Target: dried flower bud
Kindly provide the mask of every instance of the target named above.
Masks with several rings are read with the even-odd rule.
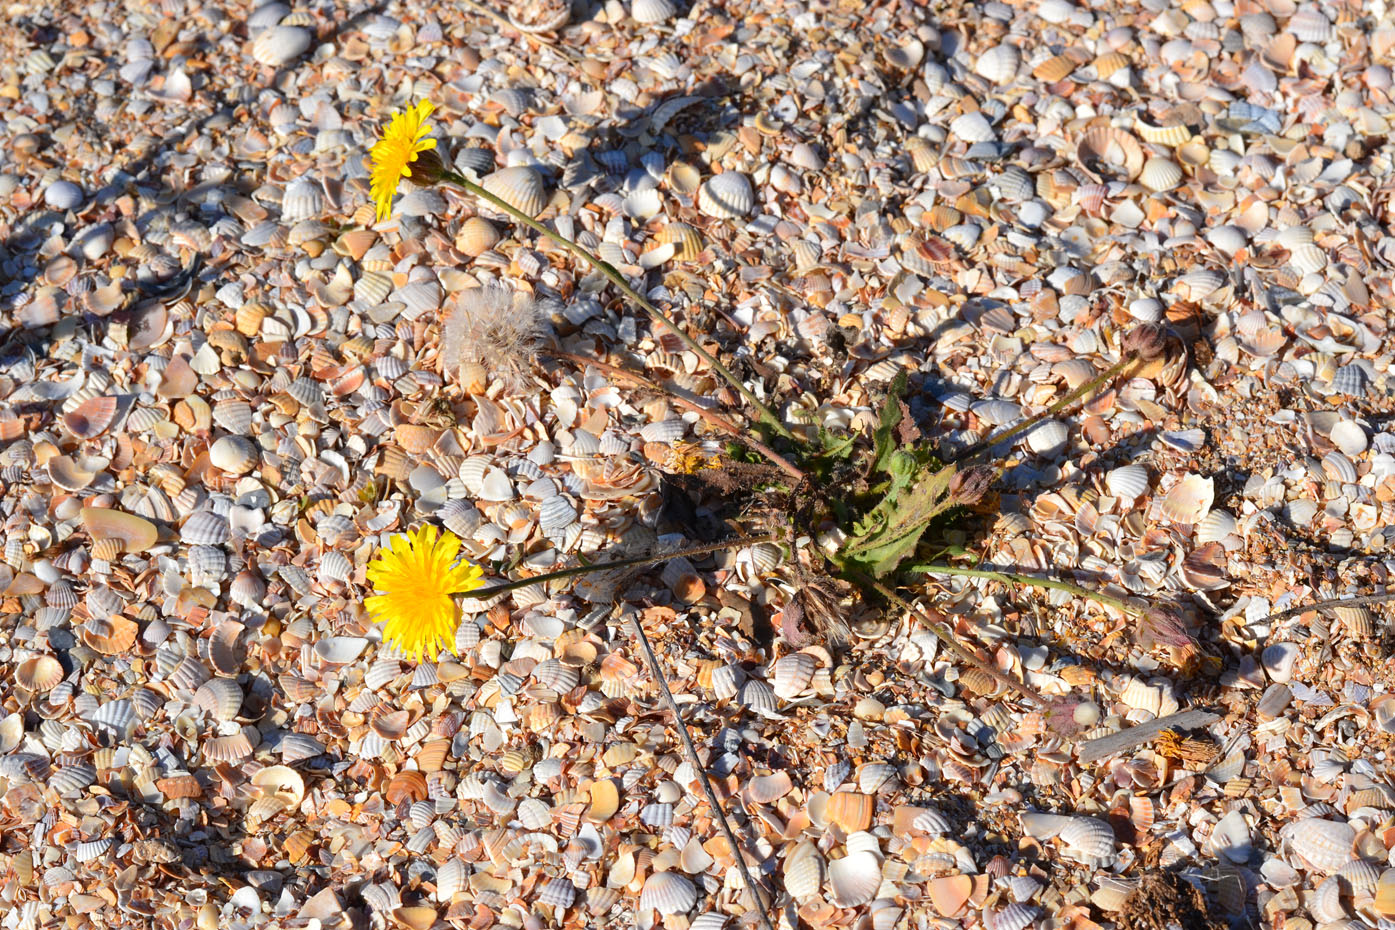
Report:
[[[1157,359],[1165,353],[1167,346],[1167,336],[1163,327],[1155,322],[1136,326],[1123,337],[1123,348],[1127,353],[1133,354],[1146,361]]]
[[[1043,710],[1044,721],[1051,730],[1064,738],[1070,738],[1096,725],[1101,717],[1100,706],[1085,698],[1067,697],[1053,702]]]
[[[954,502],[961,505],[972,505],[981,500],[997,477],[997,470],[987,466],[973,466],[956,473],[950,478],[949,493]]]
[[[447,169],[435,149],[428,149],[416,153],[412,160],[407,164],[407,179],[419,186],[432,186],[438,183]]]
[[[1158,647],[1182,648],[1195,645],[1195,640],[1188,630],[1184,619],[1174,608],[1167,606],[1146,608],[1139,618],[1135,638],[1139,645],[1146,649]]]

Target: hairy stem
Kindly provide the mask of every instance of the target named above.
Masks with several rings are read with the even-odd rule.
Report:
[[[442,177],[507,213],[511,217],[567,249],[599,271],[655,321],[664,325],[706,362],[750,403],[762,421],[778,434],[792,442],[797,442],[796,436],[746,386],[715,357],[684,331],[668,316],[635,290],[615,268],[575,242],[557,233],[461,175],[447,171]]]
[[[708,804],[727,842],[742,877],[752,908],[757,914],[764,930],[774,930],[771,920],[761,899],[756,882],[745,861],[741,846],[719,801],[706,768],[699,756],[694,742],[683,720],[680,709],[668,685],[655,653],[636,612],[631,618],[632,626],[641,645],[651,673],[659,685],[661,693],[669,710],[673,715],[688,761],[699,775],[699,781]]]
[[[928,629],[952,652],[960,659],[969,663],[991,677],[997,682],[1014,691],[1043,708],[1050,706],[1050,702],[1043,696],[1022,682],[1003,673],[975,655],[971,650],[964,646],[946,624],[931,617],[928,613],[904,599],[884,584],[866,575],[858,575],[858,580],[895,604],[904,611],[915,614]]]
[[[744,537],[658,554],[580,566],[507,582],[462,593],[457,596],[469,599],[487,599],[503,593],[541,583],[613,569],[653,564],[678,558],[699,556],[729,549],[775,541],[779,538],[777,534],[763,534],[758,536]]]
[[[1012,584],[1059,590],[1090,599],[1106,606],[1112,607],[1132,616],[1139,615],[1142,611],[1117,598],[1061,580],[985,569],[975,569],[932,563],[908,566],[908,571],[982,578]]]
[[[1093,391],[1115,379],[1129,370],[1137,368],[1141,360],[1132,354],[1122,359],[1093,379],[1077,388],[1039,414],[975,444],[954,457],[953,461],[962,462],[978,455],[1032,428],[1045,419],[1059,412]]]
[[[619,366],[597,360],[583,355],[557,350],[551,350],[552,355],[579,363],[595,366],[608,373],[629,379],[668,398],[676,404],[697,414],[714,427],[749,445],[796,481],[802,481],[807,477],[806,473],[788,460],[716,412],[693,402],[664,388],[647,377]]]

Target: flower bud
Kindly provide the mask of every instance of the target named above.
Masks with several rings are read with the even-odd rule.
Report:
[[[1165,606],[1146,608],[1138,619],[1136,638],[1138,644],[1146,649],[1158,647],[1182,648],[1195,645],[1195,641],[1190,633],[1182,616],[1173,608]]]
[[[1146,361],[1157,359],[1163,355],[1167,347],[1167,336],[1163,327],[1155,323],[1140,324],[1131,330],[1123,337],[1123,347],[1126,352],[1133,354]]]
[[[429,149],[416,153],[407,166],[407,179],[419,186],[432,186],[439,182],[446,171],[446,167],[435,149]]]
[[[997,470],[987,466],[973,466],[956,473],[950,478],[949,493],[954,502],[961,505],[972,505],[981,500],[997,477]]]

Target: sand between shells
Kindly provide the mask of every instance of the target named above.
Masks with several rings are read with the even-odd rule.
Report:
[[[1134,926],[1143,876],[1171,875],[1215,913],[1283,927],[1378,927],[1395,918],[1390,629],[1378,606],[1270,616],[1320,597],[1383,592],[1395,505],[1395,437],[1389,425],[1391,18],[1374,5],[1259,2],[894,4],[516,3],[493,11],[407,2],[372,8],[164,2],[23,11],[1,40],[0,269],[0,812],[0,916],[5,926],[329,927],[652,926],[717,930],[753,924],[733,856],[745,856],[779,927],[1044,928]],[[1100,605],[963,578],[926,584],[921,597],[997,665],[1045,694],[1094,698],[1104,711],[1093,739],[1199,705],[1220,719],[1089,762],[990,677],[955,662],[913,616],[862,623],[851,646],[791,648],[775,631],[796,578],[773,544],[572,586],[522,588],[468,616],[449,659],[403,663],[365,618],[363,567],[387,535],[428,519],[454,531],[488,572],[543,573],[575,555],[688,541],[663,504],[675,470],[724,443],[697,415],[598,368],[529,357],[516,371],[444,350],[440,318],[479,285],[505,284],[530,302],[547,345],[638,370],[680,396],[740,408],[710,370],[571,256],[462,195],[404,188],[392,219],[373,226],[363,154],[393,108],[430,97],[454,168],[594,251],[712,348],[791,424],[866,432],[894,375],[913,372],[912,416],[953,451],[1044,408],[1118,359],[1120,334],[1137,322],[1164,322],[1182,351],[1012,443],[996,516],[974,549],[988,564],[1058,572],[1137,603],[1180,600],[1221,671],[1187,680],[1133,644],[1123,618]],[[647,628],[745,848],[722,840],[626,625]]]

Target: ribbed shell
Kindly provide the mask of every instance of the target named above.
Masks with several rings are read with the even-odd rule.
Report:
[[[855,907],[865,904],[873,899],[881,885],[881,867],[876,854],[864,851],[851,854],[828,865],[828,878],[834,903],[841,907]]]
[[[778,660],[771,666],[769,676],[775,695],[785,700],[792,700],[804,691],[809,685],[818,667],[818,662],[813,655],[801,652],[787,655]]]
[[[691,909],[697,902],[697,892],[692,882],[681,874],[671,871],[655,872],[645,883],[640,898],[640,908],[656,910],[661,914],[666,915],[683,913]]]
[[[221,721],[233,720],[241,706],[244,697],[241,687],[232,678],[215,678],[200,685],[194,695],[194,703],[202,708],[213,717]]]
[[[223,516],[208,510],[199,510],[190,515],[181,529],[181,541],[191,545],[219,545],[227,541],[230,534],[227,521]]]
[[[536,217],[547,204],[546,192],[542,177],[535,169],[527,166],[515,166],[498,170],[486,176],[481,183],[483,188],[530,217]]]
[[[1004,43],[989,48],[980,55],[974,65],[974,73],[996,84],[1006,84],[1015,77],[1021,61],[1021,55],[1016,46]]]
[[[699,210],[709,216],[721,219],[735,219],[745,217],[755,207],[755,194],[750,181],[743,173],[728,171],[710,178],[699,190],[697,200]]]
[[[786,858],[783,868],[785,890],[793,897],[797,899],[813,896],[819,893],[824,879],[825,863],[817,848],[812,842],[804,840]]]
[[[1338,870],[1354,858],[1353,847],[1356,835],[1354,830],[1348,823],[1312,817],[1303,819],[1285,826],[1281,832],[1290,849],[1318,871],[1329,873]]]

